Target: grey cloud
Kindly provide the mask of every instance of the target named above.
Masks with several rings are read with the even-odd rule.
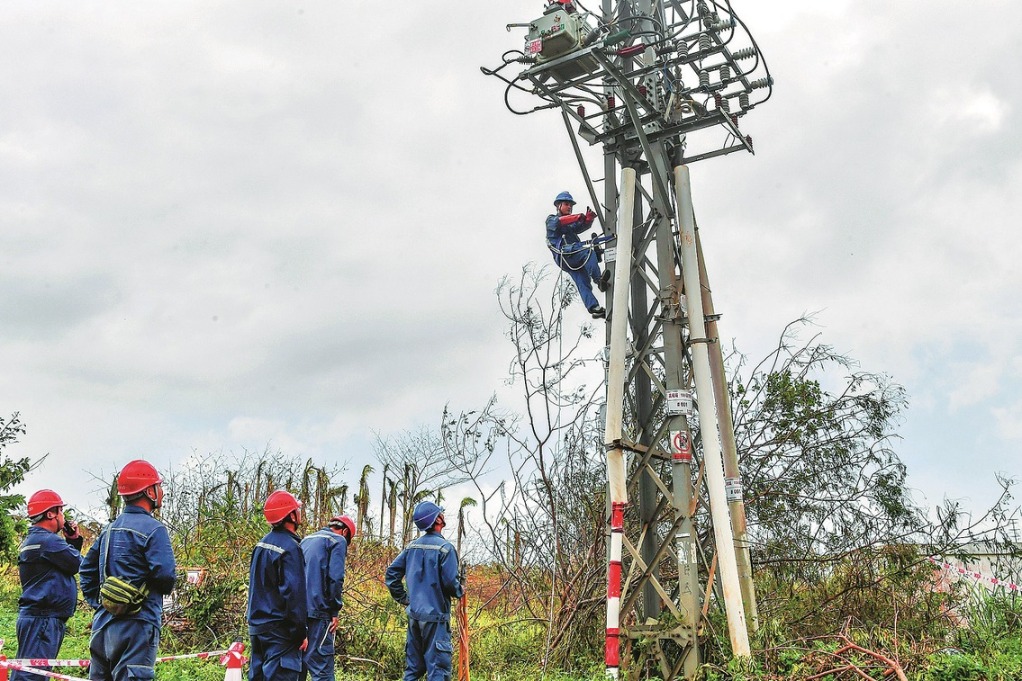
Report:
[[[0,389],[25,403],[41,447],[72,452],[74,440],[96,442],[92,457],[119,460],[142,449],[170,460],[196,443],[228,442],[233,418],[280,423],[280,431],[324,450],[356,438],[370,425],[398,428],[432,417],[445,401],[471,403],[501,385],[509,352],[492,292],[499,278],[531,260],[548,263],[540,226],[554,192],[584,189],[559,117],[551,111],[520,118],[504,110],[501,84],[477,71],[522,41],[503,24],[531,18],[542,8],[533,0],[460,6],[455,16],[430,3],[407,3],[398,10],[367,2],[297,7],[271,2],[185,2],[163,8],[121,2],[99,7],[51,7],[15,1],[0,29],[0,205],[3,287],[34,303],[16,312],[0,301],[0,350],[14,368],[0,379]],[[1019,209],[1012,182],[1018,176],[1020,91],[1003,68],[1019,56],[1014,37],[989,25],[1015,26],[1020,10],[985,1],[962,15],[955,4],[910,2],[894,6],[792,4],[770,10],[776,31],[756,31],[778,79],[775,98],[742,122],[760,152],[695,165],[696,207],[725,329],[750,346],[768,345],[781,325],[805,310],[825,308],[830,339],[870,360],[897,358],[896,369],[928,374],[949,355],[936,339],[947,332],[948,293],[958,257],[969,259],[971,294],[988,300],[969,313],[986,320],[1018,312],[1011,296],[1019,283],[1003,266],[1018,251],[1007,230]],[[988,90],[1005,103],[1000,131],[973,124],[965,107],[949,116],[941,98]],[[1000,361],[1017,343],[1017,329],[1005,322],[984,328],[1004,338],[982,361]],[[963,215],[975,215],[974,239],[965,250],[952,241]],[[933,360],[911,359],[921,346]]]
[[[16,339],[37,341],[41,340],[48,341],[65,336],[84,323],[116,303],[119,294],[113,281],[100,275],[88,275],[80,277],[46,276],[31,278],[19,274],[13,275],[0,273],[0,290],[4,291],[0,299],[0,326],[4,337],[9,340]]]

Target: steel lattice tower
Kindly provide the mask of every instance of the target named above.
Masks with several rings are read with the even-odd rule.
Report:
[[[726,609],[734,654],[748,655],[747,619],[754,628],[756,616],[733,431],[714,312],[691,202],[688,167],[694,162],[739,151],[753,152],[752,139],[739,130],[740,119],[771,96],[772,82],[759,48],[727,0],[604,0],[598,10],[572,0],[552,0],[537,20],[508,26],[527,29],[525,49],[505,52],[501,66],[483,71],[506,82],[505,102],[516,113],[559,110],[604,232],[618,240],[606,253],[607,266],[614,270],[612,300],[608,293],[606,442],[608,458],[608,613],[606,653],[608,674],[617,677],[621,649],[640,639],[648,644],[662,679],[693,678],[699,661],[697,632],[713,582]],[[586,161],[585,146],[602,145],[602,169]],[[693,525],[696,515],[712,521],[712,529]],[[701,442],[701,456],[694,456],[693,433]]]

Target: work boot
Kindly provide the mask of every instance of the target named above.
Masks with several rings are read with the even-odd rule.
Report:
[[[594,319],[602,319],[606,317],[606,309],[598,304],[592,307],[588,308],[589,313],[590,312]]]
[[[611,274],[609,270],[604,270],[604,271],[597,281],[598,288],[601,292],[605,292],[609,289],[610,283]]]

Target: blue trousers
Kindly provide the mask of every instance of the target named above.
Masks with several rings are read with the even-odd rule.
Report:
[[[308,619],[308,647],[304,656],[305,670],[302,674],[302,680],[306,678],[306,670],[312,681],[335,681],[335,661],[334,634],[328,630],[332,620],[316,619]]]
[[[138,681],[155,679],[155,663],[160,636],[160,628],[139,619],[113,619],[101,629],[93,632],[90,642],[91,663],[88,678],[95,681]]]
[[[303,669],[302,654],[296,642],[274,631],[250,635],[251,647],[251,656],[248,677],[249,681],[299,681]]]
[[[591,249],[583,248],[569,253],[570,245],[562,250],[563,255],[554,252],[553,257],[556,264],[571,277],[579,292],[583,303],[588,311],[599,304],[593,293],[592,284],[601,277],[601,270],[595,254]]]
[[[452,673],[452,656],[453,652],[449,622],[424,622],[410,618],[406,640],[406,665],[403,681],[418,681],[425,673],[427,681],[449,681]]]
[[[50,659],[58,657],[60,648],[65,634],[65,620],[54,617],[39,617],[19,614],[16,624],[16,629],[18,644],[16,658]],[[13,671],[10,677],[11,681],[29,681],[44,678],[37,675]],[[49,671],[50,667],[39,667],[39,669]]]

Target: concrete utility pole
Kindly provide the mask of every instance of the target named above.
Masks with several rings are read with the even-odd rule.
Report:
[[[693,163],[738,151],[753,152],[752,139],[739,130],[739,120],[769,97],[773,85],[760,50],[729,4],[703,0],[604,0],[598,9],[576,0],[537,1],[537,16],[507,26],[526,30],[524,50],[505,52],[501,65],[482,71],[506,83],[505,102],[517,113],[559,109],[593,206],[606,234],[618,238],[605,256],[614,271],[612,295],[608,296],[606,445],[609,525],[606,650],[607,674],[614,679],[631,660],[621,658],[622,641],[643,641],[647,664],[655,664],[662,679],[694,678],[700,661],[696,635],[705,609],[704,594],[720,593],[735,656],[750,655],[747,621],[756,624],[756,606],[735,441],[714,309],[692,207],[689,173]],[[719,591],[713,590],[706,580],[719,581]],[[602,159],[589,148],[600,146]],[[698,440],[692,436],[698,416]]]
[[[734,534],[734,541],[743,603],[749,628],[754,632],[758,629],[758,612],[753,583],[750,549],[747,539],[747,523],[735,436],[728,384],[709,282],[699,236],[696,230],[695,242],[699,266],[699,274],[709,353],[710,368],[717,407],[723,457],[726,495]]]
[[[689,341],[692,357],[692,369],[695,379],[708,491],[723,592],[733,653],[737,656],[750,656],[750,649],[744,611],[742,602],[733,532],[724,486],[723,460],[718,435],[718,424],[708,347],[709,339],[704,336],[700,338],[690,336]],[[687,297],[690,331],[706,330],[703,310],[689,172],[686,166],[680,165],[675,168],[675,183],[680,226],[680,250],[686,291],[691,292]]]

